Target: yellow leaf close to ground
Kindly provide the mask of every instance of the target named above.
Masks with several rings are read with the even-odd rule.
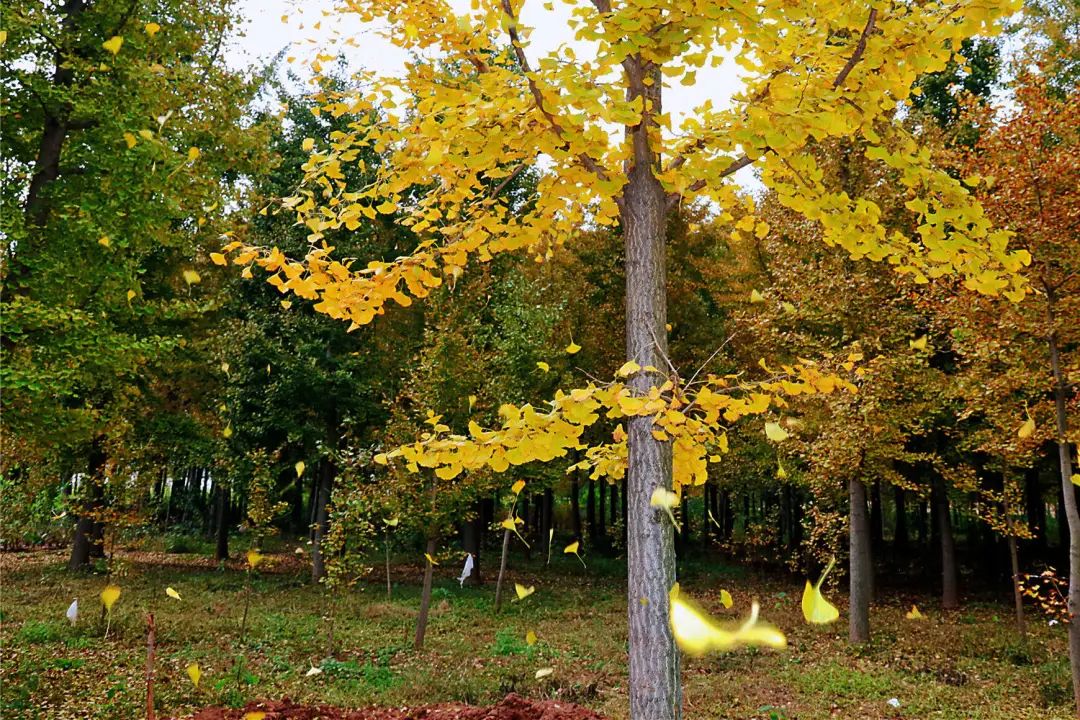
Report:
[[[827,566],[816,584],[812,585],[807,580],[801,603],[804,618],[810,623],[815,624],[828,624],[837,620],[839,616],[839,610],[826,600],[821,593],[821,586],[835,563],[834,557]]]
[[[178,591],[171,587],[167,587],[165,591],[169,597],[177,600],[181,600],[181,596]]]
[[[197,663],[192,663],[187,666],[186,671],[187,675],[196,689],[198,688],[202,673]]]
[[[750,616],[741,624],[732,628],[725,628],[718,625],[702,610],[681,594],[679,584],[675,583],[669,594],[669,623],[677,643],[684,652],[695,657],[714,651],[724,652],[745,646],[761,646],[782,649],[787,647],[786,638],[782,632],[767,623],[758,621],[759,606],[756,600],[752,605]]]
[[[518,600],[523,600],[535,592],[535,587],[531,586],[527,587],[519,583],[515,583],[515,590]]]
[[[112,38],[102,43],[102,47],[114,55],[118,54],[124,41],[123,37],[119,36],[113,36]]]
[[[109,584],[101,591],[100,598],[107,611],[110,612],[113,606],[119,598],[121,594],[121,588],[114,584]]]

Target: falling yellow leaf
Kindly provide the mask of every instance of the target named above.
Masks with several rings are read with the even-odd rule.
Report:
[[[310,152],[314,148],[315,142],[314,138],[308,138],[304,139],[301,144],[302,150],[306,152]]]
[[[262,553],[261,555],[257,549],[249,549],[246,554],[246,559],[249,566],[252,569],[258,566],[264,559]]]
[[[1025,421],[1017,431],[1017,436],[1021,439],[1026,439],[1031,437],[1035,433],[1036,426],[1034,418],[1029,415]]]
[[[198,688],[202,673],[197,663],[192,663],[187,666],[186,671],[187,675],[196,689]]]
[[[139,136],[146,140],[151,140],[153,137],[153,133],[148,129],[141,129],[137,132]]]
[[[183,271],[183,278],[188,285],[196,284],[201,282],[201,277],[197,271],[188,269]]]
[[[913,620],[924,620],[925,616],[919,611],[916,605],[912,605],[911,610],[905,614],[906,619]]]
[[[579,549],[579,541],[575,541],[570,544],[564,548],[564,554],[577,554]]]
[[[758,303],[763,303],[765,299],[764,296],[757,290],[755,289],[751,291],[750,298],[750,302],[755,304]]]
[[[1080,486],[1080,474],[1073,474],[1071,477],[1071,482],[1075,485]]]
[[[386,520],[385,522],[387,526],[391,527],[395,527],[399,524],[400,520],[397,516]]]
[[[542,371],[546,373],[550,371],[550,365],[546,362],[542,361],[538,361],[536,364],[538,368]]]
[[[909,348],[915,350],[925,350],[927,347],[927,336],[924,335],[914,340],[909,340]]]
[[[535,587],[533,586],[526,587],[519,583],[515,583],[515,590],[518,600],[522,600],[529,596],[535,592]]]
[[[789,433],[780,426],[779,423],[771,422],[765,422],[765,433],[768,439],[777,442],[781,442],[785,440],[789,437]]]
[[[0,30],[0,47],[7,43],[6,42],[8,34],[6,30]]]
[[[565,347],[565,352],[572,355],[577,353],[581,350],[581,346],[576,343],[571,341],[569,345]]]
[[[727,651],[744,646],[763,646],[782,649],[787,647],[787,640],[781,631],[766,623],[758,621],[759,606],[757,602],[752,603],[751,614],[742,624],[730,629],[721,628],[702,610],[681,594],[679,584],[675,583],[670,592],[669,623],[677,643],[684,653],[694,656],[700,656],[712,651]]]
[[[287,300],[283,300],[279,302],[281,303],[280,304],[283,309],[287,310],[291,309],[292,305],[292,302]]]
[[[535,676],[536,680],[542,679],[551,675],[555,672],[553,668],[543,668],[536,671]]]
[[[128,148],[129,149],[133,148],[137,143],[137,139],[134,134],[128,132],[123,133],[123,137]]]
[[[231,438],[233,434],[233,430],[230,424],[225,427],[222,432],[223,437],[227,439]]]
[[[168,596],[172,598],[177,600],[181,600],[181,594],[172,587],[167,587],[165,591]]]
[[[114,55],[118,54],[124,41],[123,37],[119,36],[113,36],[113,37],[103,43],[102,42],[102,47]]]
[[[129,303],[136,296],[136,292],[133,290],[128,290],[127,293],[127,299]]]
[[[469,411],[472,411],[476,403],[477,399],[477,395],[468,395],[468,401]]]
[[[298,477],[302,476],[306,467],[304,460],[299,460],[294,466],[295,471]]]
[[[111,243],[109,236],[103,236],[97,240],[99,244],[105,247],[110,247]]]
[[[721,603],[726,609],[730,609],[733,605],[733,599],[730,593],[725,589],[721,589],[720,594],[720,599]]]
[[[632,360],[625,363],[615,372],[618,377],[627,377],[641,370],[641,366]]]
[[[108,584],[102,591],[100,595],[101,601],[105,607],[107,612],[111,612],[113,606],[119,598],[121,594],[121,588],[114,584]]]
[[[678,494],[663,487],[658,487],[653,492],[650,499],[650,505],[653,507],[659,507],[666,513],[675,527],[678,529],[679,525],[674,516],[673,512],[673,508],[679,504],[679,498]]]
[[[523,490],[526,484],[527,483],[523,480],[520,479],[513,484],[511,489],[514,494],[517,495]]]
[[[529,647],[535,645],[537,641],[537,637],[534,631],[529,630],[526,635],[526,643]]]
[[[145,24],[144,30],[147,35],[152,38],[161,30],[161,26],[155,22],[150,22]]]
[[[196,147],[191,147],[187,152],[187,157],[188,161],[195,161],[201,155],[201,151]]]
[[[778,465],[776,474],[776,478],[782,480],[788,478],[788,473],[782,464],[778,459]]]
[[[832,558],[816,584],[812,585],[807,580],[801,603],[804,618],[811,624],[828,624],[837,620],[839,616],[839,610],[827,601],[823,596],[820,589],[828,574],[835,564],[835,558]]]
[[[424,553],[424,556],[429,563],[434,566],[437,566],[439,563],[428,553]]]

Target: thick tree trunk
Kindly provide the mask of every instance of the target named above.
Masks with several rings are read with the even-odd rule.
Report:
[[[880,557],[884,546],[884,528],[881,486],[880,479],[875,479],[870,491],[870,513],[869,517],[871,538],[871,546],[875,557]]]
[[[652,437],[652,417],[633,417],[627,423],[628,466],[624,505],[627,509],[627,544],[629,631],[629,686],[630,716],[636,720],[669,720],[681,718],[681,691],[678,654],[668,621],[670,590],[675,581],[673,529],[665,515],[649,504],[654,489],[672,487],[672,457],[670,444]],[[667,354],[665,252],[666,194],[653,172],[657,161],[649,145],[647,123],[628,130],[633,142],[633,159],[622,198],[621,218],[625,244],[626,289],[626,357],[642,366],[665,367]],[[630,97],[645,96],[659,113],[661,80],[657,71],[651,73],[652,85],[645,85],[645,72],[637,62],[630,63],[636,73],[630,73]],[[629,377],[629,386],[634,395],[644,395],[661,381],[660,374],[641,371]]]
[[[216,536],[215,559],[219,561],[227,560],[229,556],[229,491],[225,483],[219,480],[215,482],[216,490]]]
[[[87,473],[83,480],[85,490],[84,495],[86,506],[86,512],[78,517],[75,527],[71,554],[69,558],[68,569],[74,571],[85,571],[90,569],[94,550],[95,537],[100,523],[94,519],[93,513],[100,509],[103,497],[102,476],[106,460],[101,438],[93,443],[88,461]]]
[[[1075,488],[1072,481],[1073,475],[1072,461],[1068,440],[1069,425],[1066,410],[1067,390],[1066,381],[1062,371],[1056,331],[1055,305],[1056,299],[1053,291],[1047,290],[1047,311],[1050,329],[1048,344],[1054,384],[1055,416],[1055,425],[1062,493],[1069,534],[1069,582],[1067,604],[1068,612],[1075,621],[1068,623],[1070,664],[1076,714],[1080,718],[1080,620],[1080,564],[1080,511],[1078,511]]]
[[[433,566],[430,561],[426,561],[420,609],[417,620],[414,642],[414,649],[420,651],[423,647],[430,607]],[[436,538],[429,538],[427,544],[426,552],[433,557],[436,550]]]
[[[872,581],[873,567],[871,557],[872,547],[870,521],[867,506],[867,488],[859,479],[850,479],[849,484],[849,579],[850,583],[849,600],[849,641],[853,644],[860,644],[870,642],[869,609],[872,591]]]
[[[329,529],[329,508],[336,470],[330,458],[325,458],[319,462],[319,481],[316,499],[316,513],[312,549],[312,583],[319,583],[326,574],[325,563],[325,557],[321,547]]]
[[[956,550],[952,527],[950,507],[947,491],[943,481],[939,478],[934,480],[932,495],[940,544],[942,576],[942,607],[947,610],[959,608]]]

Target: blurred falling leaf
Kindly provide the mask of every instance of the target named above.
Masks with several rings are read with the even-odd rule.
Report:
[[[202,673],[197,663],[192,663],[187,666],[186,671],[187,675],[196,689],[198,689]]]
[[[827,601],[823,596],[820,589],[828,574],[835,564],[835,556],[830,561],[816,584],[812,585],[808,580],[804,589],[801,605],[804,617],[811,624],[828,624],[837,620],[839,616],[839,610]]]
[[[529,596],[535,592],[535,587],[533,586],[525,587],[519,583],[515,583],[515,590],[518,600],[522,600]]]
[[[720,594],[720,599],[721,603],[726,609],[730,609],[733,605],[733,599],[729,592],[725,589],[721,589]]]
[[[167,587],[165,591],[168,596],[172,598],[177,600],[181,600],[181,594],[172,587]]]
[[[121,594],[121,588],[114,584],[108,584],[102,591],[100,595],[101,601],[105,607],[107,612],[111,612],[113,606],[119,598]]]
[[[766,623],[758,621],[759,606],[756,601],[752,603],[750,616],[741,624],[728,630],[718,625],[703,611],[681,594],[679,584],[675,583],[670,592],[669,622],[678,645],[686,653],[693,656],[700,656],[711,651],[727,651],[744,646],[763,646],[782,649],[787,647],[787,640],[781,631]]]
[[[535,676],[536,680],[542,679],[551,675],[555,672],[553,668],[543,668],[536,671]]]

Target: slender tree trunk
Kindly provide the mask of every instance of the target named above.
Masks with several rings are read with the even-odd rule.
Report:
[[[154,696],[155,652],[155,625],[153,613],[147,613],[147,654],[145,670],[146,694],[146,714],[147,720],[156,720]]]
[[[326,574],[324,553],[322,551],[322,544],[329,530],[329,507],[336,470],[330,458],[323,458],[319,464],[319,483],[316,498],[316,515],[312,548],[312,583],[319,583]]]
[[[938,477],[934,482],[932,494],[940,543],[942,575],[942,607],[947,610],[959,608],[956,552],[953,534],[950,507],[947,491],[942,480]]]
[[[1072,481],[1073,475],[1072,461],[1068,440],[1069,425],[1066,411],[1067,385],[1061,367],[1060,355],[1057,340],[1055,309],[1056,298],[1053,290],[1047,290],[1047,312],[1050,329],[1048,344],[1054,383],[1055,425],[1062,491],[1069,534],[1069,581],[1067,605],[1069,614],[1074,620],[1068,624],[1070,664],[1076,714],[1080,718],[1080,619],[1080,538],[1080,511],[1078,511],[1075,488]]]
[[[588,538],[590,547],[595,547],[597,543],[596,508],[596,483],[593,479],[589,479],[586,500],[586,523],[588,531]]]
[[[465,552],[473,556],[474,564],[472,572],[465,582],[471,586],[480,586],[481,582],[479,561],[482,532],[482,518],[483,510],[481,502],[477,501],[475,505],[475,517],[463,522],[462,529],[462,545]]]
[[[217,480],[215,484],[216,490],[216,536],[215,559],[219,561],[227,560],[229,556],[229,490],[223,481]]]
[[[669,592],[675,581],[673,530],[665,515],[649,504],[654,489],[672,487],[672,453],[670,443],[655,440],[651,417],[632,417],[627,424],[628,467],[624,501],[626,506],[629,628],[629,684],[630,716],[638,720],[673,720],[682,717],[679,657],[668,621]],[[666,194],[653,172],[658,160],[649,145],[649,122],[626,129],[632,141],[633,157],[620,207],[625,246],[626,288],[626,357],[642,366],[665,367],[667,353],[665,252]],[[662,81],[657,70],[645,71],[639,58],[629,60],[629,98],[642,97],[659,113]],[[658,374],[641,371],[630,376],[628,385],[635,395],[644,395],[662,379]],[[645,85],[647,71],[652,84]]]
[[[1028,528],[1033,535],[1031,546],[1033,554],[1037,557],[1042,557],[1045,553],[1047,544],[1046,527],[1046,508],[1039,480],[1039,467],[1037,465],[1026,470],[1024,476],[1024,495]]]
[[[580,489],[578,481],[575,477],[571,482],[570,494],[571,506],[572,531],[574,540],[582,540],[582,525],[580,507]]]
[[[541,521],[543,527],[541,543],[543,548],[545,548],[545,567],[550,566],[552,538],[552,532],[554,527],[553,508],[554,502],[552,488],[546,488],[543,495]]]
[[[1026,637],[1026,629],[1023,606],[1023,596],[1020,584],[1020,570],[1016,537],[1011,534],[1007,537],[1011,564],[1012,574],[1012,583],[1017,626],[1017,630],[1021,638]]]
[[[511,530],[504,530],[500,560],[500,564],[496,587],[495,602],[495,613],[501,612],[502,596],[502,591],[506,568],[511,537]]]
[[[899,486],[894,486],[895,523],[893,544],[894,564],[899,565],[906,556],[909,542],[905,496],[905,490]]]
[[[597,541],[602,550],[606,552],[610,550],[607,532],[607,524],[606,520],[608,512],[607,507],[607,490],[609,483],[605,478],[601,478],[598,482],[597,534]]]
[[[423,647],[430,607],[433,566],[430,561],[426,561],[420,610],[417,620],[414,642],[414,649],[420,651]],[[436,538],[428,538],[426,553],[433,556],[436,550]]]
[[[860,480],[852,478],[849,482],[849,577],[850,581],[849,604],[849,642],[853,644],[862,644],[870,641],[869,611],[872,589],[872,580],[873,568],[871,557],[872,547],[870,521],[867,506],[867,488]]]

